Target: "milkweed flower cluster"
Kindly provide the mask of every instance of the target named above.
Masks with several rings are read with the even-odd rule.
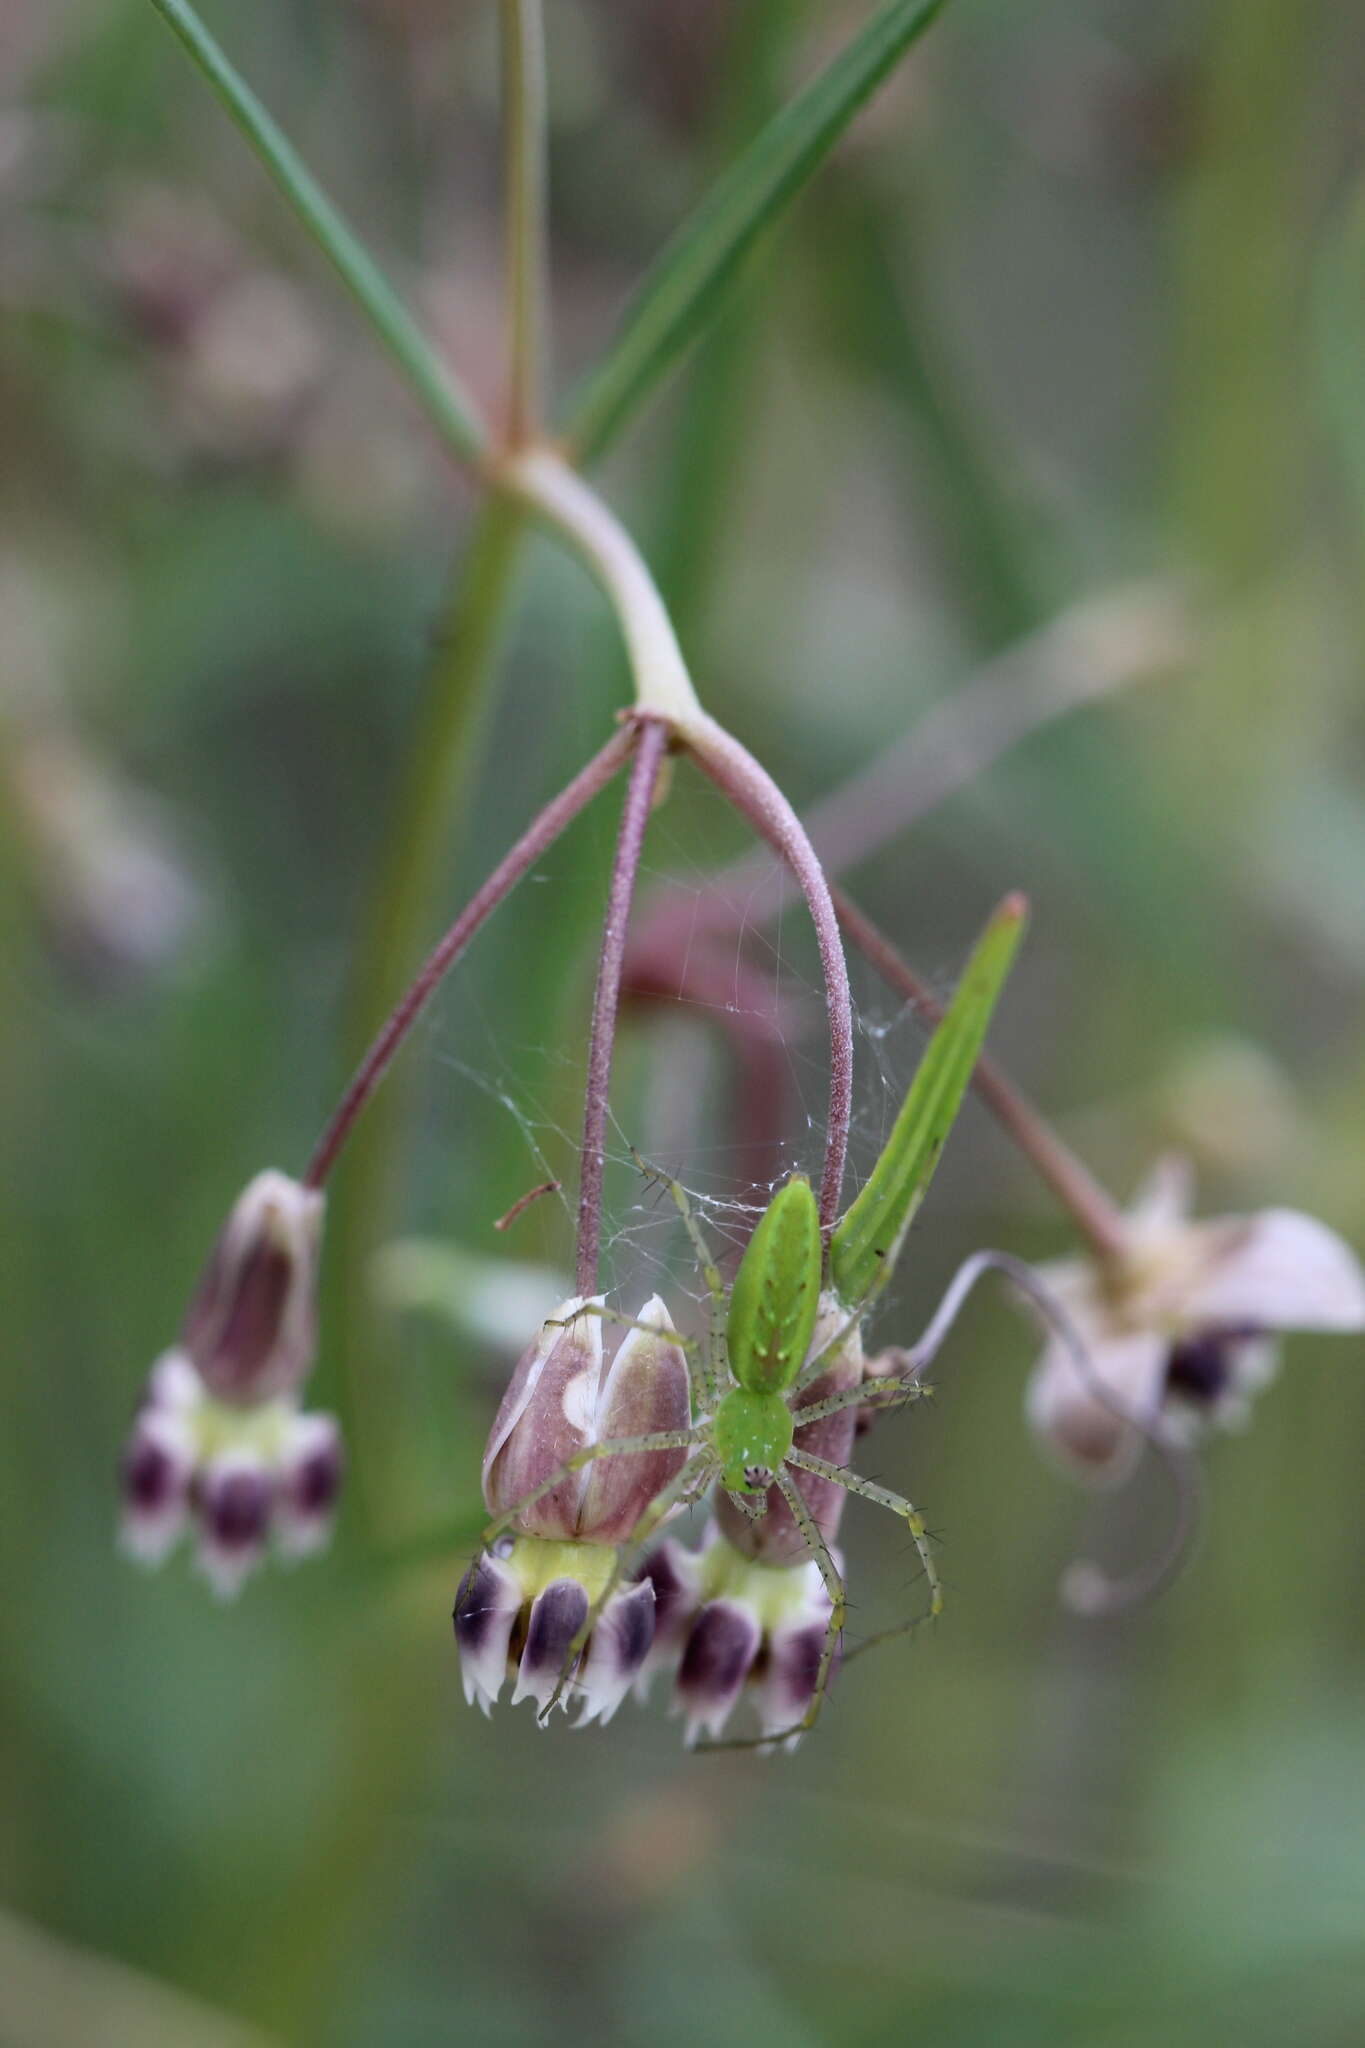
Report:
[[[275,1170],[258,1174],[235,1203],[214,1247],[188,1313],[179,1346],[162,1355],[152,1370],[123,1455],[121,1537],[128,1552],[146,1564],[160,1563],[190,1529],[196,1535],[198,1564],[221,1597],[234,1595],[273,1541],[283,1557],[298,1558],[321,1549],[329,1537],[342,1474],[341,1433],[332,1416],[302,1411],[298,1393],[315,1357],[317,1269],[324,1198]]]

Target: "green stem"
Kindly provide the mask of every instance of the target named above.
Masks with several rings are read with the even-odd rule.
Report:
[[[274,120],[236,70],[187,0],[150,0],[180,40],[233,121],[243,133],[303,225],[330,262],[455,454],[477,466],[486,452],[488,437],[472,399],[409,314],[385,276],[326,196]]]
[[[534,437],[541,426],[548,351],[548,310],[546,238],[547,130],[544,30],[541,0],[502,0],[501,9],[505,118],[505,178],[507,229],[508,353],[509,369],[506,429],[508,446],[517,446]]]

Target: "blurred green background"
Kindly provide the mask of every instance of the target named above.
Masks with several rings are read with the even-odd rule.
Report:
[[[949,1592],[942,1623],[855,1665],[795,1760],[686,1759],[659,1699],[589,1736],[464,1707],[448,1622],[488,1418],[539,1297],[518,1270],[496,1331],[474,1313],[496,1260],[566,1266],[567,1211],[542,1202],[503,1241],[490,1224],[547,1169],[572,1181],[588,981],[618,798],[607,798],[536,870],[445,989],[336,1187],[318,1401],[346,1413],[353,1471],[333,1552],[219,1609],[183,1559],[147,1579],[114,1552],[114,1469],[132,1407],[232,1195],[265,1162],[298,1171],[367,1023],[536,806],[601,739],[626,687],[610,621],[579,568],[542,540],[478,570],[514,600],[486,693],[474,687],[474,621],[446,597],[476,510],[316,258],[144,0],[7,0],[0,32],[0,507],[5,1329],[0,1416],[0,2040],[7,2044],[563,2042],[1358,2043],[1365,2027],[1365,1681],[1358,1344],[1296,1341],[1249,1437],[1217,1446],[1207,1533],[1178,1587],[1154,1609],[1089,1627],[1058,1613],[1057,1574],[1079,1549],[1130,1559],[1164,1526],[1160,1481],[1096,1513],[1039,1460],[1019,1411],[1034,1338],[1005,1307],[978,1304],[951,1343],[934,1406],[881,1425],[865,1462],[927,1510]],[[997,1044],[1121,1195],[1167,1144],[1194,1149],[1210,1208],[1296,1202],[1365,1242],[1365,836],[1361,573],[1365,525],[1365,41],[1350,0],[954,0],[745,277],[722,321],[609,465],[603,484],[658,568],[707,699],[804,803],[848,776],[1017,639],[1137,576],[1184,593],[1195,624],[1187,662],[1039,733],[856,871],[857,891],[923,969],[950,978],[990,902],[1019,884],[1036,910]],[[208,19],[483,397],[497,401],[501,312],[496,20],[492,0],[247,0]],[[554,290],[561,385],[591,362],[631,281],[719,164],[862,16],[860,8],[779,0],[550,0]],[[736,1182],[724,1040],[694,1013],[662,1007],[628,1024],[614,1102],[621,1132],[722,1202]],[[957,1258],[982,1241],[1048,1255],[1068,1236],[995,1129],[970,1109],[880,1324],[889,1338],[918,1330]],[[795,911],[748,943],[792,1019],[781,1161],[817,1162],[824,1091],[814,954]],[[918,1028],[862,972],[855,1165],[865,1168],[917,1054]],[[647,847],[647,879],[691,886],[745,840],[712,791],[681,773]],[[610,1182],[613,1282],[696,1290],[684,1247],[621,1160]],[[887,1519],[855,1506],[845,1526],[859,1633],[916,1609],[914,1558]],[[419,1310],[375,1303],[373,1252],[393,1236],[448,1242],[470,1262],[465,1285]],[[400,825],[420,788],[439,800],[428,890]]]

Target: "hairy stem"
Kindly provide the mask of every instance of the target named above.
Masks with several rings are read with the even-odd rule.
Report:
[[[852,1009],[847,969],[834,902],[824,871],[798,816],[773,780],[742,744],[704,713],[689,726],[684,737],[701,766],[791,868],[803,892],[814,925],[824,974],[830,1037],[830,1074],[827,1145],[820,1194],[820,1220],[827,1233],[837,1216],[844,1171],[851,1114],[853,1059]]]
[[[1101,1257],[1109,1260],[1121,1251],[1126,1237],[1121,1212],[1089,1170],[988,1054],[982,1054],[975,1065],[971,1084],[1049,1186]],[[838,888],[831,892],[839,920],[850,941],[861,951],[880,976],[928,1019],[937,1023],[944,1009],[881,930]]]
[[[505,442],[517,448],[538,433],[542,420],[549,345],[546,238],[547,130],[544,25],[541,0],[501,0],[503,91],[505,111],[505,182],[507,225],[507,318],[509,367]]]
[[[577,1242],[577,1293],[588,1297],[596,1293],[601,1239],[606,1127],[617,1015],[630,912],[649,814],[669,740],[668,726],[656,718],[633,721],[626,742],[639,734],[621,821],[604,925],[589,1044],[583,1132]]]
[[[371,1044],[316,1148],[304,1179],[307,1186],[322,1187],[348,1136],[424,1006],[483,923],[521,877],[616,772],[636,744],[634,731],[627,728],[614,736],[560,794],[541,811],[441,939]]]

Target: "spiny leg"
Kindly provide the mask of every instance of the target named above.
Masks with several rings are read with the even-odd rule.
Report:
[[[878,1630],[844,1652],[843,1664],[847,1665],[859,1657],[889,1641],[907,1635],[925,1626],[932,1616],[928,1615],[918,1615]]]
[[[798,1429],[852,1407],[867,1407],[871,1409],[893,1408],[930,1395],[932,1390],[911,1377],[887,1377],[869,1379],[815,1403],[792,1409],[793,1424]]]
[[[789,1727],[754,1737],[698,1743],[698,1751],[775,1748],[808,1732],[815,1724],[827,1692],[846,1618],[846,1594],[842,1577],[802,1495],[784,1467],[779,1467],[775,1480],[818,1567],[831,1606],[810,1702],[801,1720]]]
[[[671,1482],[651,1502],[616,1551],[606,1582],[569,1645],[553,1692],[537,1718],[544,1724],[558,1703],[597,1622],[624,1575],[626,1558],[646,1543],[674,1507],[683,1503],[690,1490],[703,1481],[708,1484],[716,1468],[708,1446],[695,1457],[687,1460]]]
[[[943,1604],[942,1586],[932,1556],[923,1517],[908,1499],[865,1478],[849,1469],[793,1448],[788,1455],[788,1462],[887,1508],[905,1522],[909,1529],[924,1570],[930,1593],[930,1614],[935,1617],[941,1612]]]
[[[591,1316],[630,1332],[638,1332],[658,1338],[675,1345],[687,1356],[698,1352],[699,1347],[696,1339],[685,1336],[670,1325],[659,1326],[641,1322],[599,1303],[587,1302],[569,1317],[547,1319],[543,1327],[551,1329],[569,1329],[582,1317]]]

